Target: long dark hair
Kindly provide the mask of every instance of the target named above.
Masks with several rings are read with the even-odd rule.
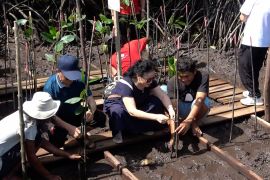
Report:
[[[158,72],[158,70],[157,66],[156,61],[152,60],[140,60],[136,62],[133,66],[128,69],[128,70],[124,75],[124,76],[128,76],[132,78],[136,76],[136,75],[141,76],[142,76],[146,73],[153,71]]]

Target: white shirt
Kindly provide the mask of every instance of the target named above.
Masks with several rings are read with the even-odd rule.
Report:
[[[17,111],[13,113],[4,118],[0,121],[0,171],[2,167],[2,160],[1,158],[3,154],[4,154],[14,146],[20,141],[20,128],[19,111]],[[29,119],[27,115],[23,115],[25,123],[25,130],[24,128],[25,135],[25,139],[30,140],[35,140],[36,135],[37,133],[36,120],[32,119],[33,118]]]
[[[240,10],[241,13],[248,16],[247,22],[246,22],[244,31],[244,35],[242,40],[242,44],[255,47],[269,47],[270,45],[270,1],[268,0],[246,0],[242,6]]]

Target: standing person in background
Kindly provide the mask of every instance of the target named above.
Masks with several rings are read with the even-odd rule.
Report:
[[[157,66],[153,60],[145,60],[143,61],[137,61],[134,66],[131,67],[125,75],[123,79],[125,81],[118,81],[110,96],[104,101],[104,111],[108,114],[110,127],[114,136],[113,141],[117,143],[122,143],[123,139],[122,134],[130,133],[134,134],[141,133],[149,134],[149,132],[163,128],[165,124],[170,126],[171,134],[174,130],[174,120],[175,114],[169,97],[160,88],[157,83],[156,79]],[[168,145],[172,146],[173,140],[173,135]],[[166,110],[169,116],[165,115]]]
[[[121,61],[122,71],[122,75],[126,73],[129,68],[135,64],[138,60],[142,60],[146,53],[146,46],[149,42],[150,41],[148,38],[144,37],[144,38],[133,40],[123,45],[123,46],[120,51]],[[114,53],[111,58],[111,73],[112,77],[115,77],[117,73],[117,58],[116,53]]]
[[[177,61],[177,65],[178,77],[174,76],[169,80],[168,85],[168,94],[171,99],[174,106],[176,106],[177,101],[176,96],[177,90],[175,86],[175,81],[178,80],[179,106],[178,105],[179,112],[179,116],[181,119],[180,125],[175,129],[176,133],[183,135],[191,128],[194,135],[203,135],[198,125],[198,123],[201,119],[207,115],[210,109],[210,103],[208,98],[209,88],[209,75],[201,72],[196,69],[196,61],[188,57],[183,57]]]
[[[44,92],[36,92],[33,97],[31,101],[27,101],[23,103],[23,116],[25,128],[24,130],[25,136],[25,140],[24,142],[27,159],[30,165],[42,178],[50,180],[60,180],[62,177],[55,175],[51,174],[41,163],[36,155],[36,151],[41,147],[55,155],[62,156],[74,160],[82,158],[77,154],[71,154],[67,152],[57,148],[50,143],[46,140],[42,138],[36,138],[37,132],[37,123],[43,121],[47,121],[52,117],[52,121],[60,105],[60,101],[54,101],[48,93]],[[0,179],[8,180],[13,179],[20,179],[16,173],[19,168],[20,156],[20,124],[19,111],[17,111],[4,118],[0,122],[0,127],[1,131],[0,136]]]
[[[240,10],[241,14],[240,16],[240,20],[245,23],[244,35],[242,41],[239,53],[239,73],[243,86],[247,89],[243,93],[244,98],[239,101],[244,105],[254,105],[256,100],[256,105],[263,105],[263,101],[261,97],[261,93],[259,89],[259,72],[266,58],[267,50],[270,45],[270,5],[269,1],[261,0],[246,0],[242,6]],[[252,66],[254,70],[254,80],[255,92],[253,91],[253,87]]]
[[[136,28],[135,25],[130,24],[134,19],[135,16],[136,18],[136,20],[139,21],[145,16],[145,0],[133,0],[127,1],[130,3],[128,4],[124,4],[126,3],[122,0],[120,0],[120,6],[119,21],[119,25],[121,37],[121,44],[125,44],[127,42],[131,40],[138,39],[136,32]]]
[[[75,138],[79,138],[81,136],[81,132],[80,127],[82,118],[87,118],[86,119],[86,122],[96,123],[97,126],[104,127],[106,118],[104,114],[100,111],[96,111],[96,104],[91,92],[88,87],[87,94],[87,104],[89,109],[86,112],[85,117],[83,113],[76,115],[75,112],[80,105],[80,101],[74,104],[65,103],[66,100],[76,97],[80,97],[81,92],[85,89],[85,83],[81,81],[81,72],[78,66],[79,62],[75,56],[69,55],[62,55],[58,60],[58,72],[50,77],[45,84],[44,91],[50,94],[54,100],[60,100],[61,104],[56,116],[55,127],[54,125],[53,129],[48,129],[50,142],[58,147],[62,147],[67,139],[68,134]]]

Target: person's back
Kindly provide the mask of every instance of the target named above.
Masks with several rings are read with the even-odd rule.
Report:
[[[246,0],[246,1],[243,5],[240,10],[240,12],[248,17],[246,21],[244,32],[244,36],[242,42],[242,44],[255,47],[269,47],[270,45],[270,32],[269,34],[270,28],[270,3],[264,0]]]
[[[121,57],[122,74],[126,74],[124,73],[139,60],[141,60],[142,54],[145,49],[147,44],[149,40],[146,38],[142,38],[137,40],[133,40],[123,45],[123,46],[120,51]],[[112,76],[115,76],[117,72],[116,70],[117,68],[117,58],[116,53],[114,53],[111,58],[112,74]]]

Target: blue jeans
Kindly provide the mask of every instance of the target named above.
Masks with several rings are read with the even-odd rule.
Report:
[[[186,118],[189,114],[195,103],[195,100],[191,102],[184,102],[180,101],[179,104],[179,117],[184,118]],[[210,108],[210,102],[208,97],[206,97],[204,103],[208,108],[209,110]],[[208,114],[207,112],[205,116]]]

